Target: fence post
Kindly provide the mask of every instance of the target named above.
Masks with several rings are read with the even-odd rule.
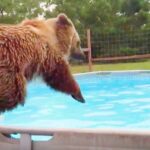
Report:
[[[92,71],[92,58],[91,45],[91,33],[89,28],[87,31],[87,39],[88,53],[88,61],[89,71]]]

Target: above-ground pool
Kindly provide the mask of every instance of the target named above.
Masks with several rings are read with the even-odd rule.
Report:
[[[54,128],[107,128],[133,128],[150,129],[150,71],[135,71],[133,72],[103,72],[79,75],[75,76],[77,81],[79,84],[86,101],[85,105],[76,101],[70,96],[55,91],[46,86],[42,81],[38,79],[28,84],[26,102],[24,106],[20,106],[12,111],[1,114],[0,119],[0,125],[8,126],[31,127]]]

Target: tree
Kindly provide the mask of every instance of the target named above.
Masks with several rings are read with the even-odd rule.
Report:
[[[149,24],[150,22],[150,16],[149,12],[150,8],[150,1],[148,0],[124,0],[122,6],[121,11],[123,14],[122,18],[123,17],[126,18],[126,21],[124,22],[124,26],[127,26],[125,27],[131,30],[139,29],[144,26]]]
[[[95,31],[97,32],[98,31],[113,30],[113,25],[116,15],[116,14],[119,10],[121,2],[120,0],[116,0],[115,2],[111,0],[75,0],[77,1],[71,0],[51,0],[50,2],[49,0],[49,5],[55,4],[56,6],[56,8],[51,12],[47,11],[45,14],[46,17],[56,16],[57,13],[63,12],[67,14],[73,21],[79,30],[85,29],[86,28],[90,28]],[[117,6],[116,4],[117,2]]]
[[[0,0],[0,22],[7,23],[16,23],[20,21],[25,18],[34,18],[41,15],[47,18],[52,17],[56,17],[59,13],[63,12],[67,14],[73,21],[75,25],[79,31],[85,30],[87,28],[91,28],[91,30],[98,33],[101,32],[111,32],[115,33],[120,32],[123,30],[139,29],[145,27],[150,27],[150,14],[149,12],[150,8],[150,4],[149,0],[92,0]]]
[[[42,14],[43,9],[39,7],[39,6],[41,2],[41,0],[24,0],[26,1],[22,0],[1,0],[0,3],[0,22],[5,23],[16,23],[21,21],[22,19],[27,18],[37,17],[41,12]]]

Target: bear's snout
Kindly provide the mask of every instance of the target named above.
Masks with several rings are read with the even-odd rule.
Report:
[[[85,60],[85,55],[82,53],[72,53],[71,58],[78,60]]]

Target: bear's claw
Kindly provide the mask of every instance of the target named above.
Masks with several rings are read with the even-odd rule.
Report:
[[[85,103],[85,100],[82,95],[81,91],[79,91],[76,95],[72,95],[73,98],[78,101],[82,103]]]

